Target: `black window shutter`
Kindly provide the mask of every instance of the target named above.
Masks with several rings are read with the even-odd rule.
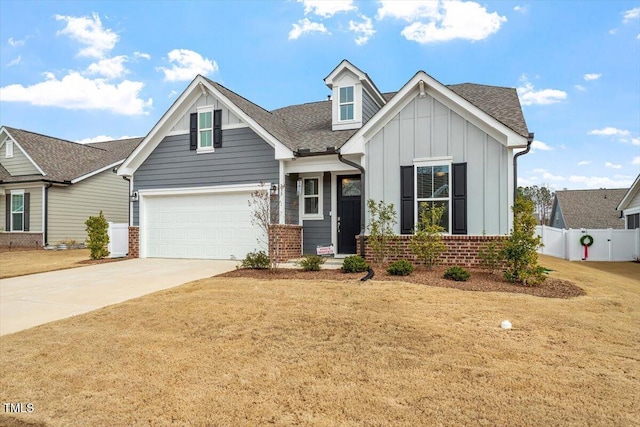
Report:
[[[6,194],[6,199],[5,222],[6,220],[5,229],[7,231],[12,231],[11,228],[11,196],[10,194]]]
[[[222,148],[222,131],[221,127],[222,117],[222,109],[217,109],[219,110],[214,110],[213,131],[213,140],[214,148]]]
[[[400,228],[401,234],[413,234],[414,226],[414,166],[401,166],[401,177],[400,181],[401,185],[401,195],[400,218],[401,219]]]
[[[452,209],[452,234],[458,234],[467,235],[467,163],[452,163],[453,173]]]
[[[24,193],[24,197],[23,218],[23,230],[25,231],[29,231],[30,221],[29,222],[30,212],[30,193]]]
[[[197,113],[191,113],[190,116],[190,150],[197,150],[198,140],[198,117]]]

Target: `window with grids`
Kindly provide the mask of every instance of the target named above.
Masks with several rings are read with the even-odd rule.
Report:
[[[627,218],[627,229],[635,229],[640,228],[640,213],[635,213],[637,214],[628,215]]]
[[[11,194],[11,231],[24,231],[24,193],[17,193],[15,194]]]
[[[198,112],[198,149],[209,149],[213,148],[213,110],[209,110],[205,111]]]
[[[349,121],[354,119],[354,86],[349,86],[347,87],[341,87],[339,93],[339,99],[340,121]]]
[[[442,164],[440,165],[417,165],[415,177],[416,181],[416,212],[417,210],[416,223],[419,219],[422,211],[438,206],[444,208],[444,212],[441,218],[440,225],[444,228],[446,232],[449,232],[450,194],[450,164]]]
[[[319,207],[320,209],[320,195],[319,188],[320,182],[319,178],[305,178],[303,181],[303,186],[304,190],[303,195],[303,208],[304,206],[303,215],[320,215]]]

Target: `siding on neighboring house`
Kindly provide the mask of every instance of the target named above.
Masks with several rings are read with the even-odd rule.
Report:
[[[6,184],[2,186],[6,194],[10,194],[10,190],[24,190],[25,193],[30,193],[29,212],[29,232],[42,232],[42,197],[43,189],[42,184],[32,184]],[[5,214],[6,210],[6,196],[0,196],[0,230],[6,231],[8,227]]]
[[[411,101],[382,129],[366,145],[366,169],[368,173],[366,183],[367,199],[382,200],[393,203],[399,216],[400,196],[400,166],[413,166],[413,160],[452,156],[452,163],[467,162],[467,223],[469,235],[500,235],[508,233],[508,200],[511,184],[508,178],[508,164],[512,160],[506,147],[432,97],[428,96],[422,99],[417,97]],[[398,223],[393,231],[400,233],[400,227]]]
[[[297,193],[297,184],[298,174],[290,174],[289,176],[285,176],[285,197],[286,201],[285,212],[285,224],[299,224],[299,196]]]
[[[109,169],[101,173],[69,186],[65,187],[53,186],[48,191],[49,202],[48,211],[48,244],[54,245],[63,240],[72,239],[82,244],[87,238],[85,221],[91,216],[98,216],[101,210],[108,221],[119,223],[128,223],[128,183]]]
[[[316,254],[316,246],[321,245],[327,245],[331,243],[331,219],[330,215],[331,207],[331,173],[324,173],[323,180],[323,220],[303,220],[303,254]]]
[[[625,212],[640,209],[640,191],[638,191],[633,198],[629,201],[628,205],[625,210]]]
[[[40,174],[40,173],[33,164],[14,142],[13,151],[13,158],[6,158],[5,156],[4,143],[0,147],[0,164],[13,176]]]
[[[380,108],[374,101],[367,91],[363,87],[362,95],[363,93],[362,100],[363,106],[362,110],[363,120],[363,125],[369,121],[370,119]]]
[[[210,153],[198,154],[189,148],[189,134],[166,136],[134,174],[134,190],[180,188],[238,184],[263,183],[279,184],[279,164],[275,157],[275,150],[249,128],[223,130],[223,146]],[[139,225],[139,202],[133,202],[133,225]]]
[[[552,212],[550,220],[550,226],[556,228],[561,228],[561,229],[565,228],[565,224],[563,214],[562,216],[562,211],[558,202],[557,198],[554,199],[554,204],[552,208]]]

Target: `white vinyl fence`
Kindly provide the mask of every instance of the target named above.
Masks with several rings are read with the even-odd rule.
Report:
[[[586,261],[629,261],[637,259],[640,255],[640,229],[631,230],[615,229],[562,229],[545,226],[536,226],[536,234],[541,236],[544,246],[540,249],[539,253],[573,261],[584,260],[584,248],[580,243],[581,237],[587,234],[593,237],[593,243],[588,249],[588,256]]]
[[[109,238],[108,249],[110,253],[109,257],[113,258],[124,257],[128,254],[128,240],[129,236],[127,223],[117,223],[109,222],[108,234]]]

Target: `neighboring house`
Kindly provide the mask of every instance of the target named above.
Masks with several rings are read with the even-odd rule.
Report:
[[[640,174],[638,176],[632,185],[622,198],[616,209],[623,213],[624,221],[624,228],[629,229],[635,229],[640,228]]]
[[[132,200],[130,237],[130,255],[145,257],[212,258],[242,258],[257,247],[258,229],[251,225],[250,192],[266,188],[279,203],[277,232],[284,236],[289,250],[282,258],[316,252],[316,246],[333,244],[338,255],[354,254],[358,249],[357,239],[370,215],[363,212],[366,200],[373,199],[395,204],[399,221],[394,230],[406,244],[413,231],[420,208],[439,204],[447,209],[443,221],[450,247],[480,243],[484,236],[503,236],[511,231],[514,190],[514,154],[532,143],[515,89],[472,84],[444,85],[419,70],[397,93],[381,93],[368,75],[345,59],[323,80],[331,91],[330,99],[268,111],[217,83],[198,75],[118,170],[118,174],[131,179]],[[475,256],[476,249],[458,252],[461,257]]]
[[[63,241],[73,240],[83,244],[87,237],[84,223],[88,217],[98,215],[101,209],[108,221],[127,223],[129,206],[129,183],[114,173],[114,168],[121,164],[143,138],[138,138],[87,144],[80,144],[23,130],[2,126],[0,130],[0,211],[4,212],[0,221],[0,246],[26,246],[39,247],[58,244]]]
[[[628,189],[594,189],[592,190],[562,190],[556,191],[550,219],[550,226],[555,228],[576,229],[606,229],[610,228],[617,229],[624,229],[624,222],[617,207]]]

